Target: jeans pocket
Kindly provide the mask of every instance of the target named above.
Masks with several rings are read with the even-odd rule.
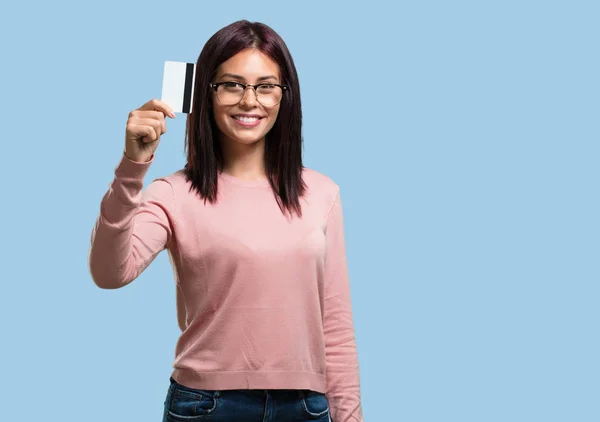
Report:
[[[217,406],[219,393],[214,391],[190,389],[186,387],[181,388],[176,384],[171,393],[167,409],[166,416],[168,421],[181,422],[185,421],[190,422],[203,419],[204,417],[212,414]]]
[[[321,417],[329,412],[329,403],[327,398],[325,394],[309,390],[305,390],[302,395],[301,400],[302,407],[305,413],[310,417],[317,418]]]

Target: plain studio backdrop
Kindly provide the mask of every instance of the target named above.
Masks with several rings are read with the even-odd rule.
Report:
[[[420,1],[384,2],[375,0],[355,2],[74,2],[15,2],[1,7],[2,165],[0,300],[2,421],[160,421],[179,330],[176,322],[174,277],[165,251],[133,284],[116,291],[101,290],[93,284],[87,265],[91,230],[122,153],[127,113],[154,97],[160,98],[163,66],[166,60],[195,62],[205,42],[218,29],[238,19],[265,22],[281,34],[290,49],[299,73],[304,117],[305,165],[330,176],[341,187],[365,421],[372,422],[600,421],[599,306],[600,257],[599,2],[589,1]],[[144,184],[183,167],[185,116],[170,120]]]

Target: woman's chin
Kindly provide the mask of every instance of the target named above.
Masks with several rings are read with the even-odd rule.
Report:
[[[258,138],[255,136],[232,136],[228,137],[230,141],[231,142],[235,144],[252,145],[256,144],[260,142],[265,138],[263,137]]]

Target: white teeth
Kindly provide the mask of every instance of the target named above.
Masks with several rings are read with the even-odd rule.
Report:
[[[256,117],[255,117],[235,116],[233,117],[236,119],[245,122],[254,122],[260,119]]]

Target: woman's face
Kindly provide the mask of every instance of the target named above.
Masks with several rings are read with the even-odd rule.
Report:
[[[267,107],[258,102],[254,90],[249,86],[244,93],[242,98],[237,104],[227,105],[220,102],[215,91],[212,91],[212,98],[213,110],[216,124],[220,131],[222,141],[244,144],[252,144],[263,140],[275,123],[280,107],[280,103],[274,106]],[[240,52],[221,64],[212,83],[231,81],[249,84],[268,83],[276,83],[281,84],[279,67],[275,62],[263,53],[256,49],[247,49]],[[239,119],[242,115],[258,116],[258,120],[246,117],[243,121]]]

